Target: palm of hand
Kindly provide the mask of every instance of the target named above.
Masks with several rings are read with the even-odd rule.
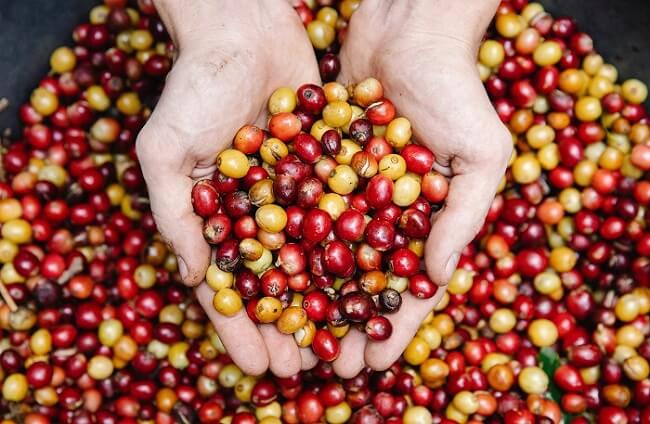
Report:
[[[417,17],[403,11],[388,13],[392,6],[387,2],[366,8],[362,7],[353,16],[345,43],[341,51],[342,73],[340,80],[344,83],[357,82],[372,75],[382,82],[385,95],[393,101],[399,114],[407,116],[413,125],[414,139],[436,153],[435,170],[451,178],[450,191],[445,207],[436,217],[425,250],[427,271],[432,280],[444,285],[448,282],[461,252],[479,230],[508,160],[512,146],[510,136],[496,115],[482,86],[475,64],[475,53],[469,43],[430,31]],[[343,341],[340,358],[333,365],[339,375],[351,377],[366,365],[376,369],[386,369],[400,356],[423,320],[445,293],[442,286],[433,298],[423,301],[407,293],[403,294],[404,302],[400,312],[388,316],[395,331],[386,342],[368,342],[364,334],[353,329]],[[379,29],[388,29],[380,36],[371,39],[368,34],[377,34]]]
[[[152,209],[159,229],[179,256],[179,269],[184,281],[196,288],[197,296],[234,361],[248,374],[259,375],[269,367],[277,375],[288,376],[315,365],[316,359],[308,350],[299,351],[292,337],[279,333],[273,325],[255,326],[243,309],[233,317],[218,315],[212,304],[214,293],[203,281],[210,259],[210,247],[202,237],[202,219],[193,214],[189,196],[194,180],[211,177],[215,171],[217,155],[231,144],[233,136],[244,123],[256,123],[261,126],[265,124],[267,99],[273,90],[282,86],[297,87],[301,84],[320,80],[312,48],[295,13],[289,7],[288,14],[274,16],[276,28],[274,42],[259,39],[263,32],[253,30],[249,22],[236,28],[237,23],[229,22],[230,37],[224,36],[216,43],[207,43],[205,48],[182,50],[167,79],[164,92],[150,119],[138,138],[137,149],[143,172],[149,186]],[[285,50],[296,52],[293,56],[284,54]]]

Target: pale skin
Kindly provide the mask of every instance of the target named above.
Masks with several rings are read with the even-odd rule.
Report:
[[[286,0],[271,0],[243,6],[237,0],[156,0],[156,6],[180,52],[152,116],[138,137],[137,148],[158,229],[178,254],[180,275],[185,283],[196,288],[197,295],[233,360],[248,374],[259,375],[268,369],[282,378],[315,366],[317,359],[309,349],[299,349],[291,336],[280,334],[273,325],[254,325],[243,310],[233,317],[220,316],[212,306],[213,292],[203,281],[210,257],[210,247],[202,238],[201,219],[193,213],[189,195],[194,180],[209,177],[214,172],[216,155],[229,146],[236,131],[245,123],[266,124],[266,101],[273,90],[281,86],[298,87],[304,83],[320,83],[316,60],[302,24]],[[465,3],[454,0],[365,0],[353,17],[341,54],[342,72],[339,80],[345,84],[373,76],[380,80],[399,113],[411,120],[416,140],[436,153],[435,169],[450,177],[450,192],[444,208],[437,214],[425,250],[426,269],[430,277],[441,286],[435,296],[425,301],[404,293],[401,311],[388,316],[394,327],[393,335],[385,342],[367,342],[365,334],[353,329],[342,340],[340,355],[333,365],[338,375],[349,379],[367,366],[382,371],[398,359],[427,313],[437,304],[464,248],[480,229],[512,150],[512,140],[491,106],[477,74],[475,58],[480,39],[497,6],[497,0],[473,0]]]

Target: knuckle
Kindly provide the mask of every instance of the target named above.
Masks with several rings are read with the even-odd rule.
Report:
[[[137,136],[135,145],[136,149],[136,154],[140,162],[146,162],[150,160],[156,153],[161,151],[156,146],[157,142],[150,124],[146,124]]]
[[[188,277],[185,279],[181,279],[180,282],[186,287],[190,288],[194,288],[198,286],[202,281],[202,280],[193,279],[191,281],[188,279],[192,277]]]
[[[511,155],[513,150],[512,136],[509,130],[500,122],[498,122],[495,131],[494,141],[498,150],[498,155],[502,162],[507,162]]]
[[[479,143],[472,147],[474,150],[473,154],[477,161],[484,166],[491,166],[498,170],[500,176],[505,169],[513,150],[513,146],[512,137],[508,129],[498,121],[493,127],[485,129],[483,137],[484,143]]]

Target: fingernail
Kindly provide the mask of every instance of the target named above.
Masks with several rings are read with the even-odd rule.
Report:
[[[179,271],[181,278],[181,279],[185,280],[188,274],[188,269],[186,264],[182,257],[178,256],[177,257],[177,262]]]
[[[450,257],[446,265],[445,272],[448,281],[450,280],[457,266],[460,257],[460,253],[453,253]]]

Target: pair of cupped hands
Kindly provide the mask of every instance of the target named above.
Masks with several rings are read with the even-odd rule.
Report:
[[[137,152],[149,190],[152,210],[159,230],[177,254],[180,275],[184,283],[195,288],[197,297],[235,363],[247,374],[260,375],[268,369],[283,378],[314,367],[318,360],[309,348],[298,348],[292,336],[280,333],[273,324],[254,325],[243,309],[233,317],[220,316],[212,305],[213,292],[203,280],[212,254],[202,235],[202,219],[193,213],[190,196],[194,181],[214,175],[216,156],[231,144],[233,136],[241,126],[249,122],[265,127],[267,98],[281,85],[296,88],[305,83],[321,83],[315,54],[300,19],[286,0],[271,0],[254,2],[190,0],[158,0],[156,6],[179,52],[159,102],[137,140]],[[383,83],[385,95],[393,101],[399,114],[411,119],[415,139],[436,154],[435,170],[451,178],[445,207],[436,215],[425,249],[426,269],[431,279],[441,285],[434,297],[423,301],[405,292],[400,312],[388,316],[394,328],[392,336],[384,342],[368,341],[364,332],[352,328],[342,340],[340,356],[332,364],[337,375],[349,379],[367,366],[382,371],[398,359],[423,320],[440,299],[464,248],[479,231],[512,151],[512,139],[494,111],[480,81],[475,61],[477,47],[496,7],[495,1],[472,1],[473,5],[459,6],[455,0],[427,1],[364,0],[353,16],[340,55],[342,70],[339,81],[346,85],[373,76]],[[475,12],[460,10],[475,7]]]

